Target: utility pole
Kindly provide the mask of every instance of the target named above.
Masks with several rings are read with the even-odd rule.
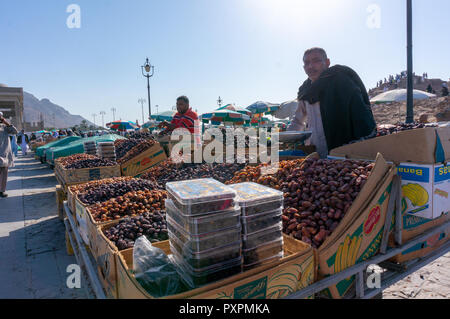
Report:
[[[94,121],[94,127],[96,127],[96,116],[98,116],[94,113],[92,114]]]
[[[156,105],[157,113],[159,113],[159,110],[158,112],[159,105]]]
[[[114,108],[111,108],[111,110],[113,113],[113,123],[115,120],[115,116],[116,108],[112,107]]]
[[[107,113],[105,111],[101,111],[100,114],[102,117],[102,128],[104,128],[104,115]]]
[[[144,112],[143,105],[146,101],[145,99],[141,98],[138,100],[138,103],[141,103],[142,113],[142,124],[146,123],[144,121]]]
[[[412,42],[412,0],[407,0],[407,102],[406,123],[411,123],[414,121],[413,102],[413,65]]]

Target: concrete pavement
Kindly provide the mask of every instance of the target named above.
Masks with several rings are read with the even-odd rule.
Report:
[[[90,298],[89,290],[82,276],[82,289],[69,289],[66,285],[67,276],[71,274],[66,272],[67,265],[76,264],[75,256],[67,256],[65,244],[65,228],[63,222],[58,219],[56,208],[55,187],[57,183],[52,170],[34,159],[31,154],[25,157],[21,156],[15,160],[15,167],[9,169],[7,189],[8,198],[0,199],[0,252],[2,256],[0,260],[0,298],[30,298],[34,299],[49,298],[65,298],[69,299]]]

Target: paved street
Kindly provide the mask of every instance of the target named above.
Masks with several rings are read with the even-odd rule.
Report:
[[[9,197],[5,199],[0,199],[0,250],[2,257],[0,261],[0,298],[69,298],[88,298],[87,290],[83,289],[86,285],[82,278],[82,289],[69,289],[66,285],[67,274],[66,269],[68,265],[76,263],[75,256],[67,256],[65,242],[65,228],[63,222],[57,218],[55,191],[56,180],[51,169],[37,161],[31,156],[24,157],[20,156],[15,160],[16,166],[9,171],[7,190]]]
[[[2,256],[0,260],[0,298],[67,298],[71,299],[92,298],[92,294],[88,294],[87,283],[82,279],[82,289],[69,289],[66,285],[67,274],[66,269],[68,265],[76,263],[75,256],[67,256],[65,242],[65,226],[57,217],[55,193],[56,180],[52,171],[48,166],[37,161],[31,156],[24,157],[20,156],[16,161],[16,166],[9,171],[7,191],[9,197],[5,199],[0,199],[0,252]],[[384,291],[383,298],[389,299],[450,298],[450,253],[440,258]]]

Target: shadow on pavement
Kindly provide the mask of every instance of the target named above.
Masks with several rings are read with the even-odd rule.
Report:
[[[89,298],[84,287],[88,287],[85,278],[81,277],[81,289],[68,289],[66,282],[68,277],[71,273],[66,272],[67,266],[77,263],[75,257],[67,254],[66,248],[64,223],[56,216],[26,226],[13,231],[6,237],[0,237],[0,250],[3,256],[0,262],[0,283],[0,298],[53,299],[74,299]]]

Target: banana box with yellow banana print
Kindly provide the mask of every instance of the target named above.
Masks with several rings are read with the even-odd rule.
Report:
[[[398,167],[398,173],[402,181],[402,211],[412,215],[428,219],[434,219],[440,217],[441,215],[450,211],[450,202],[449,198],[450,188],[450,165],[439,164],[425,165],[406,163],[401,163]]]
[[[335,230],[318,249],[318,255],[319,267],[318,272],[319,276],[319,280],[338,273],[354,265],[364,261],[378,254],[382,239],[387,212],[389,199],[392,192],[393,178],[397,173],[395,167],[387,163],[381,154],[378,154],[375,162],[375,166],[362,190],[343,219]],[[338,299],[342,298],[354,287],[355,281],[355,276],[351,276],[324,290],[323,294],[330,298]]]

